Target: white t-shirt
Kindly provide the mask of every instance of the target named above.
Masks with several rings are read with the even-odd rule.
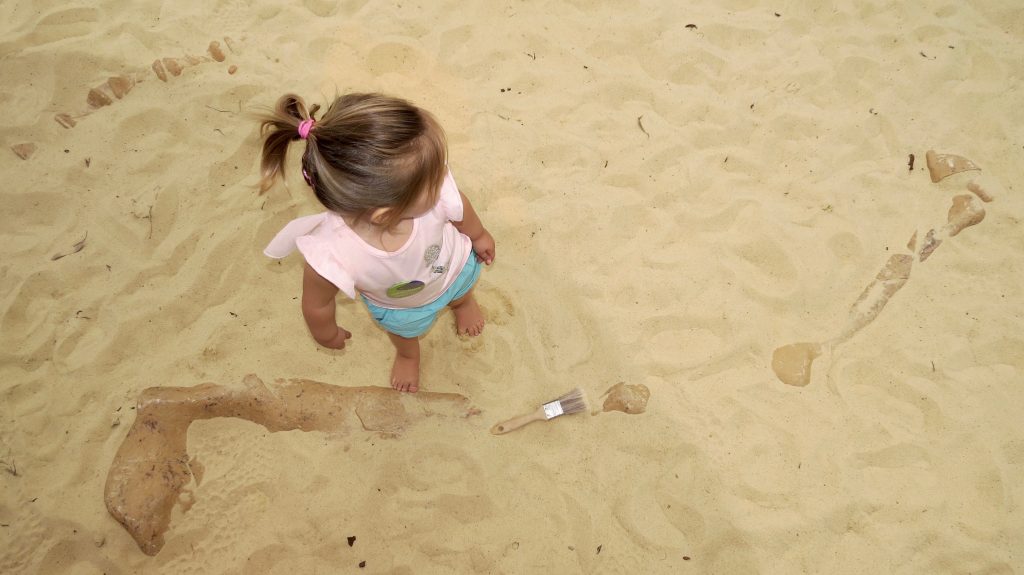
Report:
[[[277,234],[264,251],[270,258],[281,259],[298,249],[312,268],[351,298],[361,294],[380,307],[395,309],[418,307],[436,300],[455,281],[472,252],[472,240],[459,232],[452,223],[463,220],[463,203],[454,179],[449,171],[443,183],[437,204],[422,216],[413,219],[413,229],[405,245],[393,252],[384,251],[369,244],[355,233],[339,215],[330,211],[293,220]]]

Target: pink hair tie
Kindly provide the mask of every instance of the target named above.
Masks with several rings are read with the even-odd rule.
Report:
[[[309,133],[313,127],[316,122],[312,119],[307,119],[300,122],[298,128],[298,132],[301,139],[307,139]]]

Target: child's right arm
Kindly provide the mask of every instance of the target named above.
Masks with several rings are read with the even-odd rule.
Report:
[[[309,265],[305,264],[304,268],[302,302],[302,309],[303,315],[313,337],[320,345],[334,349],[340,349],[344,348],[346,340],[351,338],[351,333],[337,325],[335,321],[335,297],[339,289],[321,276]]]

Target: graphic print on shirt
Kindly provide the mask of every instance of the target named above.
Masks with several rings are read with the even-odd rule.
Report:
[[[386,292],[389,297],[397,299],[411,296],[421,291],[425,286],[424,282],[417,280],[399,282],[389,287]],[[437,244],[431,244],[424,252],[423,259],[427,267],[431,269],[431,274],[442,275],[446,270],[448,266],[433,266],[441,252],[441,246]]]
[[[441,246],[437,244],[430,245],[425,251],[423,258],[425,263],[428,267],[436,261],[441,251]]]
[[[427,267],[431,269],[431,274],[440,275],[444,274],[448,267],[444,265],[435,266],[433,265],[436,261],[442,249],[440,245],[436,244],[433,244],[426,249],[424,255],[424,261]]]
[[[389,287],[386,292],[389,297],[397,299],[407,297],[415,294],[422,290],[425,286],[424,282],[417,280],[405,282],[400,282]]]

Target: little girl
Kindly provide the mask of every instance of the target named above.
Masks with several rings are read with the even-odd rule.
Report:
[[[305,258],[301,309],[313,338],[322,346],[341,350],[352,334],[335,323],[335,297],[340,289],[349,297],[361,296],[375,321],[386,330],[396,349],[390,385],[400,391],[416,392],[419,387],[419,336],[426,332],[445,305],[453,309],[459,334],[480,335],[485,319],[471,291],[481,271],[480,263],[492,264],[496,245],[470,203],[458,189],[448,168],[445,133],[431,114],[403,100],[376,94],[349,94],[336,99],[319,120],[314,117],[320,105],[308,108],[300,97],[290,94],[279,99],[273,113],[264,118],[260,127],[263,139],[261,193],[267,191],[284,171],[289,143],[303,139],[302,174],[326,212],[293,220],[276,235],[264,252],[272,258],[283,258],[297,248]]]

